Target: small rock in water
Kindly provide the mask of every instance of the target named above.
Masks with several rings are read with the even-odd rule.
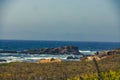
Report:
[[[0,62],[7,62],[7,60],[1,59],[0,58]]]
[[[78,57],[68,56],[67,59],[80,59]]]

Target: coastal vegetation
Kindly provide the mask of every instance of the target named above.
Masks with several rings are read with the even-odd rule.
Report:
[[[8,63],[0,64],[0,80],[120,80],[120,54],[113,54],[104,59],[97,61],[97,66],[94,61],[71,61],[67,62],[53,63],[34,63],[22,62],[18,62]],[[99,73],[96,67],[98,67],[100,71]]]

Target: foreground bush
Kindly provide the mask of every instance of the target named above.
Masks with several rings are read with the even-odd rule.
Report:
[[[17,75],[8,73],[3,73],[1,74],[0,75],[0,80],[99,80],[97,74],[98,73],[94,73],[88,74],[78,75],[74,77],[70,77],[68,78],[64,76],[62,79],[62,77],[60,78],[56,77],[48,78],[48,77],[44,75],[44,77],[40,75],[39,74],[39,78],[37,74],[36,75],[32,74],[34,75],[25,76],[27,75],[21,75],[23,74],[19,75],[21,74]],[[120,70],[118,71],[114,71],[110,70],[109,72],[101,72],[101,75],[100,80],[120,80]]]
[[[109,72],[103,72],[99,73],[101,74],[100,78],[98,78],[97,73],[93,73],[88,75],[85,74],[80,76],[79,75],[71,78],[67,78],[67,80],[120,80],[120,70],[118,71],[114,71],[110,70]]]
[[[120,53],[119,55],[115,55],[111,56],[108,58],[98,61],[97,61],[100,72],[100,79],[98,77],[98,72],[95,65],[93,61],[81,61],[69,62],[53,63],[47,63],[43,64],[31,63],[18,62],[5,64],[0,64],[0,80],[116,80],[120,80]]]

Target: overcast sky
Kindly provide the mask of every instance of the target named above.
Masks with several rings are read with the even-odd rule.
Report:
[[[118,0],[0,0],[0,39],[11,39],[30,40],[51,40],[78,41],[105,41],[120,42],[120,17],[119,9],[120,1]]]

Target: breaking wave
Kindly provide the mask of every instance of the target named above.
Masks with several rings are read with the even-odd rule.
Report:
[[[79,50],[79,52],[84,54],[85,55],[94,55],[94,54],[96,51],[84,50]]]
[[[4,63],[17,62],[36,62],[41,59],[46,59],[53,58],[57,59],[55,58],[59,58],[65,61],[67,61],[67,57],[69,56],[73,56],[73,57],[77,56],[79,58],[83,56],[81,55],[71,55],[73,54],[69,55],[68,54],[62,55],[57,55],[43,54],[22,54],[8,53],[1,53],[0,56],[0,63]],[[79,60],[79,59],[78,58],[78,60]]]
[[[82,53],[83,52],[87,52],[88,53],[93,51],[87,50],[80,50],[78,51]]]

